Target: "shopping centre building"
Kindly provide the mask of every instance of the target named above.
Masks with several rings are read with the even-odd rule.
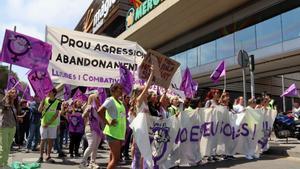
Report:
[[[180,62],[182,71],[189,66],[193,77],[199,84],[199,93],[208,88],[223,88],[223,81],[215,84],[210,80],[209,76],[220,61],[225,60],[226,65],[227,85],[226,89],[232,93],[234,97],[242,94],[243,89],[242,80],[242,70],[237,61],[237,57],[239,50],[243,49],[255,57],[255,90],[256,94],[266,91],[271,94],[277,100],[280,109],[282,106],[282,101],[279,96],[282,92],[283,83],[286,88],[294,82],[300,88],[300,1],[294,0],[140,0],[94,0],[85,13],[74,30],[80,31],[134,41],[140,44],[143,48],[156,50]],[[249,71],[247,71],[247,89],[250,93],[250,80]],[[287,98],[287,109],[291,109],[291,99]]]

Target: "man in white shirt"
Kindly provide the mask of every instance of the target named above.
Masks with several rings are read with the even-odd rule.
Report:
[[[300,119],[300,105],[299,101],[295,101],[293,107],[292,112],[294,116],[296,119],[294,120],[296,120]]]

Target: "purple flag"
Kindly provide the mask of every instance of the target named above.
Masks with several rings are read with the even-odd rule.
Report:
[[[10,90],[10,89],[14,88],[18,91],[16,92],[23,92],[23,88],[22,88],[21,84],[13,74],[9,74],[8,77],[7,86],[6,90]]]
[[[286,96],[298,96],[298,91],[296,86],[294,82],[291,86],[288,86],[290,87],[286,90],[284,92],[281,96],[281,97]]]
[[[215,82],[213,83],[217,83],[219,81],[220,77],[225,76],[226,74],[225,61],[223,61],[225,60],[221,61],[214,71],[211,75],[210,78]]]
[[[73,100],[73,101],[77,99],[83,101],[81,102],[85,102],[89,99],[88,98],[83,92],[80,92],[82,91],[78,88],[72,98]]]
[[[51,45],[35,38],[15,32],[14,31],[6,30],[2,48],[1,60],[4,62],[13,64],[25,67],[31,69],[47,69],[51,55],[51,51],[52,49]]]
[[[120,82],[123,87],[124,92],[128,95],[129,95],[133,87],[133,76],[131,72],[123,65],[120,65]]]
[[[180,90],[184,91],[185,95],[190,98],[192,98],[197,90],[198,84],[197,86],[197,82],[193,81],[192,78],[189,68],[186,68],[184,74],[182,78],[182,81],[180,86]]]
[[[64,84],[64,99],[65,101],[69,99],[70,97],[71,99],[71,85],[68,84]]]
[[[48,94],[54,87],[50,78],[49,74],[47,70],[41,71],[43,70],[32,70],[28,75],[28,79],[36,95],[40,97],[38,98],[44,99]]]
[[[23,93],[22,99],[23,98],[28,101],[31,101],[32,99],[31,95],[30,94],[30,89],[29,85],[27,85]]]
[[[97,90],[99,96],[99,100],[101,104],[105,102],[103,101],[105,101],[107,97],[106,93],[105,88],[97,87],[88,87],[87,90],[86,94],[87,93],[91,92],[89,91]]]
[[[105,89],[106,88],[98,88],[99,96],[99,100],[101,104],[103,104],[107,97],[107,95]]]

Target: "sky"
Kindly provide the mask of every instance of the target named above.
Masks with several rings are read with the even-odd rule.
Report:
[[[46,25],[74,30],[74,29],[93,0],[1,0],[0,11],[0,45],[2,49],[3,38],[4,38],[5,29],[13,30],[16,25],[16,31],[39,39],[45,41],[45,27]],[[13,65],[12,70],[17,73],[19,78],[23,81],[29,84],[26,73],[30,70],[28,69]],[[4,65],[8,65],[3,63],[2,63]]]

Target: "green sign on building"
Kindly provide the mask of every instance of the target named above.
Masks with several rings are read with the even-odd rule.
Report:
[[[162,2],[165,0],[145,0],[139,7],[135,9],[136,8],[131,7],[127,13],[126,22],[126,27],[127,29],[137,22],[139,20],[144,16],[146,15],[156,7]]]

